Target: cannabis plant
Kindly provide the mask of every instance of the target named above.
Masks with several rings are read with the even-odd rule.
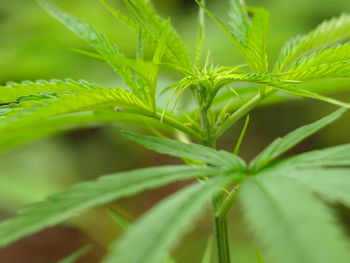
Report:
[[[274,66],[270,67],[265,49],[268,14],[264,9],[247,7],[239,0],[230,0],[229,21],[225,23],[207,9],[204,1],[195,0],[199,7],[198,37],[193,52],[189,53],[168,19],[161,19],[147,0],[123,0],[125,12],[107,0],[101,0],[102,4],[118,19],[139,33],[139,38],[135,58],[125,57],[115,45],[91,26],[62,11],[48,0],[37,0],[40,5],[72,31],[90,44],[96,51],[80,51],[107,62],[124,81],[124,88],[110,88],[86,81],[62,80],[43,80],[12,83],[0,87],[0,148],[3,150],[36,138],[92,123],[108,123],[122,121],[140,121],[146,123],[158,136],[147,136],[124,131],[126,137],[156,152],[177,157],[184,161],[184,165],[169,165],[128,171],[104,176],[94,181],[79,183],[62,192],[49,197],[44,201],[22,209],[17,215],[0,224],[0,246],[6,246],[24,237],[63,222],[77,214],[97,206],[177,181],[196,179],[194,183],[173,194],[161,201],[135,222],[130,225],[126,231],[110,248],[102,263],[148,263],[175,262],[170,252],[205,207],[210,204],[214,223],[216,246],[216,259],[206,252],[203,262],[231,263],[227,215],[234,205],[239,204],[243,209],[248,228],[263,245],[259,261],[287,263],[345,263],[350,261],[349,240],[328,204],[340,203],[350,207],[350,143],[304,153],[284,159],[279,157],[304,139],[341,117],[348,108],[349,104],[319,93],[310,87],[309,83],[350,78],[350,44],[345,41],[350,38],[350,14],[345,14],[324,22],[308,34],[293,38],[284,45]],[[248,163],[239,157],[239,151],[249,119],[248,113],[267,99],[284,100],[293,96],[311,98],[333,104],[339,108],[322,119],[297,129],[273,142]],[[247,64],[232,67],[213,65],[203,54],[204,28],[206,15],[218,24],[239,50]],[[246,121],[232,153],[216,149],[216,141],[243,117]],[[158,87],[159,73],[163,67],[180,73],[182,78],[166,87]],[[143,46],[146,41],[154,46],[154,57],[148,60],[143,57]],[[164,132],[174,139],[164,138]],[[331,94],[332,88],[325,91]]]

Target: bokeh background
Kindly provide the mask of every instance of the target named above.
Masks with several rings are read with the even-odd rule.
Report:
[[[120,133],[123,128],[147,132],[146,128],[115,123],[102,127],[91,126],[46,138],[20,146],[0,154],[0,220],[12,215],[17,209],[44,198],[48,195],[64,189],[72,183],[92,179],[102,174],[155,165],[178,163],[179,161],[155,154],[123,138]],[[62,78],[84,79],[114,86],[121,85],[120,80],[105,63],[77,53],[74,49],[86,49],[87,45],[46,13],[32,0],[0,0],[0,85],[10,81]],[[0,263],[46,263],[55,262],[86,244],[94,244],[91,252],[79,262],[97,263],[110,242],[123,231],[108,214],[108,208],[116,210],[130,220],[134,220],[159,200],[178,189],[184,184],[174,184],[155,191],[150,191],[88,212],[60,226],[52,228],[25,239],[5,249],[0,249]],[[275,60],[283,43],[294,35],[307,33],[323,20],[350,11],[350,0],[248,0],[248,5],[259,5],[270,11],[271,17],[268,42],[268,49],[271,64]],[[313,121],[331,111],[334,107],[311,100],[292,99],[282,104],[275,104],[257,108],[251,115],[251,121],[241,152],[243,157],[248,160],[274,139],[303,124]],[[119,48],[128,56],[134,56],[137,36],[131,31],[112,17],[97,0],[61,0],[56,2],[63,8],[93,24],[116,42]],[[196,34],[197,5],[191,0],[154,0],[155,7],[164,17],[171,16],[173,23],[191,51]],[[257,263],[255,254],[260,248],[246,229],[238,206],[230,217],[230,233],[234,263]],[[175,250],[175,258],[182,263],[199,262],[208,238],[212,230],[210,218],[204,214],[196,226]],[[216,63],[229,66],[243,63],[242,59],[226,35],[212,22],[208,21],[205,46],[210,51],[212,60]],[[290,154],[347,142],[350,140],[350,115],[346,114],[342,119],[326,128],[298,146]],[[208,7],[224,21],[227,16],[227,0],[207,0]],[[220,148],[230,150],[239,133],[242,123],[231,129],[220,142]],[[350,101],[350,87],[346,87],[331,94],[345,101]],[[342,221],[349,223],[349,212],[343,208],[335,208]],[[171,73],[165,72],[163,78],[172,78]],[[152,48],[148,47],[146,55],[151,56]]]

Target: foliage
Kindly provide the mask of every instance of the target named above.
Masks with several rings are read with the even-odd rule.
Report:
[[[269,70],[268,56],[265,48],[268,14],[264,9],[246,7],[241,0],[230,0],[228,26],[207,9],[204,1],[196,0],[200,8],[198,37],[193,62],[184,44],[168,19],[160,18],[147,0],[123,0],[127,15],[106,0],[100,0],[112,15],[139,33],[139,42],[135,58],[126,58],[117,46],[87,23],[64,12],[47,0],[38,0],[39,4],[53,16],[97,51],[84,53],[107,62],[124,81],[125,88],[106,87],[85,81],[61,80],[24,81],[0,87],[0,150],[4,150],[30,140],[90,124],[123,121],[147,123],[159,136],[163,130],[177,133],[179,140],[141,135],[124,131],[126,137],[154,151],[182,159],[187,165],[165,166],[135,170],[103,176],[95,181],[79,183],[66,190],[20,211],[17,216],[0,223],[0,246],[6,246],[24,237],[62,222],[79,213],[121,198],[178,181],[193,179],[197,181],[163,200],[134,223],[127,227],[125,234],[112,245],[103,262],[145,262],[149,263],[174,262],[169,253],[195,220],[206,205],[212,203],[218,259],[220,263],[230,263],[230,249],[227,233],[227,214],[237,201],[243,208],[247,224],[263,245],[263,256],[259,254],[259,260],[293,263],[349,262],[350,250],[346,235],[325,201],[350,205],[349,157],[350,153],[349,144],[301,154],[287,159],[276,160],[283,154],[306,138],[340,118],[350,105],[308,89],[308,82],[320,83],[325,80],[350,77],[350,44],[345,42],[350,36],[350,14],[344,14],[323,23],[309,34],[292,39],[285,44],[273,69]],[[224,132],[267,98],[278,97],[280,93],[319,100],[336,105],[339,109],[314,123],[303,126],[274,141],[248,164],[237,155],[249,122],[248,116],[233,153],[216,150],[216,141]],[[246,59],[249,69],[244,65],[228,67],[213,65],[209,59],[202,63],[205,22],[204,12],[224,30]],[[162,67],[167,67],[181,74],[182,78],[161,90],[158,84]],[[154,45],[154,57],[149,61],[143,58],[144,40]],[[211,241],[202,260],[209,263],[211,256]],[[168,96],[167,105],[160,106],[160,92]],[[183,93],[188,94],[190,107],[183,107]],[[242,88],[237,87],[236,82],[244,83]],[[79,250],[72,258],[80,255]]]

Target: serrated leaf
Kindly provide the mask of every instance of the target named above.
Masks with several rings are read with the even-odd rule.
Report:
[[[144,39],[153,44],[157,45],[160,43],[161,37],[164,27],[164,19],[160,18],[154,9],[150,2],[143,0],[125,0],[124,2],[127,7],[133,18],[133,20],[124,15],[120,12],[111,6],[106,0],[102,0],[107,9],[118,19],[130,27],[138,32],[141,27],[143,33]],[[173,63],[183,68],[190,69],[191,67],[188,56],[187,51],[182,41],[176,32],[173,27],[169,27],[170,29],[168,38],[166,42],[166,48],[164,51],[165,56]]]
[[[268,68],[267,56],[265,48],[266,40],[265,41],[269,17],[268,13],[264,9],[258,8],[248,8],[252,15],[252,18],[249,17],[247,10],[243,4],[241,0],[230,0],[231,7],[231,11],[229,12],[230,18],[231,33],[238,44],[244,56],[251,67],[255,72],[266,72]]]
[[[89,127],[99,127],[105,124],[118,122],[143,124],[145,119],[141,116],[137,116],[123,112],[86,112],[82,113],[79,113],[60,116],[41,121],[37,123],[33,123],[20,129],[11,130],[10,132],[1,133],[0,140],[0,152],[7,150],[30,141],[75,129]]]
[[[309,55],[314,52],[318,50],[350,38],[350,14],[344,14],[340,16],[324,22],[315,29],[308,34],[307,35],[299,36],[290,40],[286,43],[282,49],[278,59],[276,63],[274,71],[279,72],[283,71],[293,64],[293,62],[297,61],[303,57]]]
[[[295,180],[316,193],[328,201],[335,203],[341,203],[349,207],[350,207],[350,169],[344,168],[334,168],[328,169],[324,167],[304,169],[293,169],[288,166],[287,167],[283,166],[284,167],[278,167],[277,171],[272,170],[265,172],[268,174],[274,174],[272,175],[288,178]]]
[[[207,9],[199,0],[195,0],[196,2],[208,15],[215,22],[227,33],[238,47],[251,68],[255,72],[266,72],[268,67],[267,56],[265,48],[266,43],[265,39],[268,23],[268,13],[264,10],[260,8],[248,8],[252,15],[252,18],[249,17],[246,7],[243,5],[241,0],[230,0],[230,10],[229,14],[230,18],[230,27],[228,27],[218,18]]]
[[[280,90],[286,93],[294,96],[308,98],[315,99],[321,101],[338,106],[348,108],[350,107],[350,104],[321,94],[314,92],[299,86],[295,86],[285,85],[281,84],[283,85],[276,85],[272,87],[276,89]]]
[[[141,262],[146,263],[160,263],[164,259],[164,255],[174,246],[185,233],[190,226],[195,223],[195,219],[203,209],[204,206],[209,203],[215,193],[217,192],[229,182],[230,177],[220,177],[208,180],[204,183],[198,183],[181,190],[162,201],[153,208],[144,216],[134,224],[122,239],[110,248],[110,252],[102,263],[137,263]],[[144,241],[147,236],[147,242]]]
[[[73,263],[80,258],[89,252],[91,249],[92,248],[91,245],[86,245],[88,246],[85,246],[75,252],[67,257],[63,259],[58,261],[57,263]]]
[[[305,69],[314,66],[327,63],[331,63],[350,60],[350,43],[347,43],[342,45],[340,44],[335,45],[328,48],[321,49],[320,51],[312,53],[311,55],[302,58],[293,64],[288,71],[289,72]]]
[[[77,90],[73,93],[61,92],[57,98],[35,101],[26,101],[19,103],[16,108],[9,112],[7,112],[5,116],[1,118],[0,128],[0,132],[4,132],[28,125],[53,117],[69,113],[93,110],[103,107],[109,107],[112,111],[115,106],[123,108],[141,109],[147,111],[152,110],[133,94],[122,89],[106,88],[95,85],[93,89],[83,89]]]
[[[265,248],[266,254],[270,259],[277,262],[292,263],[327,263],[331,262],[346,263],[350,257],[350,251],[348,241],[338,225],[337,221],[332,214],[330,210],[305,187],[301,184],[297,184],[294,180],[272,176],[261,175],[263,176],[256,176],[245,181],[241,186],[240,203],[244,210],[245,216],[251,228]]]
[[[0,247],[6,246],[17,240],[46,228],[62,222],[77,214],[96,206],[102,205],[117,199],[135,194],[145,190],[156,188],[169,183],[182,180],[186,180],[198,176],[211,176],[224,173],[224,171],[217,168],[205,167],[173,166],[161,166],[163,167],[149,168],[118,173],[100,177],[98,180],[76,184],[66,191],[47,198],[47,200],[33,205],[21,210],[18,215],[0,223]]]
[[[287,73],[282,77],[285,78],[302,81],[307,81],[324,80],[342,78],[350,78],[350,60],[343,60],[345,61],[331,62],[303,68],[293,71]]]
[[[275,139],[270,145],[253,159],[249,165],[250,169],[255,170],[255,171],[265,166],[272,161],[305,139],[336,120],[341,117],[346,110],[345,108],[342,108],[315,122],[301,127],[295,130],[283,137]]]
[[[24,81],[18,83],[14,82],[9,82],[4,86],[0,86],[0,103],[4,103],[15,102],[21,97],[26,96],[36,96],[41,94],[39,93],[54,93],[58,94],[65,93],[74,93],[85,90],[96,89],[100,87],[94,83],[90,83],[84,80],[76,81],[69,79],[61,80],[54,79],[50,80]]]
[[[343,145],[335,146],[319,150],[316,150],[297,155],[289,158],[277,164],[277,167],[273,168],[281,167],[282,169],[285,167],[296,169],[306,168],[329,167],[333,167],[350,166],[350,144],[345,144]]]
[[[127,64],[123,63],[124,61],[124,55],[117,49],[116,45],[112,43],[102,34],[96,31],[91,25],[87,24],[83,21],[76,18],[64,12],[60,9],[54,5],[48,0],[37,0],[40,5],[49,13],[55,18],[80,37],[85,40],[94,48],[95,48],[105,61],[109,63],[115,71],[117,73],[121,76],[130,89],[140,98],[147,102],[148,105],[152,105],[152,101],[153,99],[149,93],[144,89],[140,89],[138,84],[136,80],[133,76],[131,71]]]
[[[142,135],[129,132],[123,132],[125,136],[134,141],[141,144],[147,148],[155,151],[159,153],[165,154],[181,158],[186,158],[202,162],[216,166],[226,167],[242,171],[245,169],[245,162],[239,157],[224,151],[217,151],[211,148],[202,145],[196,144],[188,144],[173,140],[169,139],[155,137]]]

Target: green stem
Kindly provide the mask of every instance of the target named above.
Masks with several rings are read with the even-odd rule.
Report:
[[[199,143],[203,143],[205,140],[201,135],[192,129],[186,126],[180,122],[168,116],[164,115],[162,117],[162,113],[156,112],[146,111],[142,111],[131,109],[129,109],[125,110],[129,113],[131,113],[155,119],[161,121],[171,127],[183,132]]]
[[[206,142],[205,144],[209,147],[215,148],[215,142],[212,137],[212,132],[211,125],[208,118],[208,107],[201,107],[201,115],[203,128],[205,132],[206,138]]]
[[[228,236],[227,225],[227,221],[226,217],[221,217],[216,215],[218,214],[214,211],[220,210],[219,209],[222,204],[223,200],[223,194],[220,194],[220,195],[213,199],[214,216],[214,223],[215,235],[217,246],[217,251],[219,263],[230,263],[230,253]]]
[[[219,137],[228,129],[245,115],[258,105],[260,102],[268,96],[276,92],[276,90],[272,89],[268,89],[270,90],[266,90],[264,94],[259,93],[254,97],[251,99],[240,108],[234,112],[231,116],[224,121],[224,122],[216,131],[214,138],[218,138]]]

